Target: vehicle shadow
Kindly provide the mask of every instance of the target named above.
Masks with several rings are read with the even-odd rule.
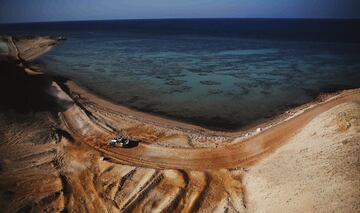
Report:
[[[139,145],[139,141],[134,140],[130,140],[130,143],[124,148],[134,148],[138,146]]]

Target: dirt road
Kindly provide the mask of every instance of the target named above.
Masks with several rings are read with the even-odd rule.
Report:
[[[136,148],[111,148],[107,146],[107,142],[114,134],[108,129],[109,123],[114,123],[115,115],[123,115],[123,108],[107,104],[106,106],[110,107],[107,111],[115,111],[111,118],[106,118],[98,119],[102,115],[95,107],[91,108],[84,106],[80,107],[76,104],[70,109],[63,113],[63,117],[69,128],[78,136],[80,141],[107,155],[114,159],[126,164],[153,168],[172,169],[183,169],[200,170],[245,167],[279,147],[298,132],[310,121],[319,114],[341,103],[348,102],[360,101],[360,90],[349,90],[305,110],[297,115],[245,140],[242,140],[237,137],[238,133],[228,133],[218,132],[224,137],[235,142],[216,148],[194,148],[196,147],[177,148],[165,147],[150,143],[140,143]],[[188,134],[189,129],[180,130],[174,126],[169,125],[169,122],[164,122],[165,129],[171,129],[175,128],[183,134]],[[207,135],[206,130],[196,134],[203,135]],[[212,137],[206,136],[208,143],[211,143]],[[82,135],[85,127],[91,130]],[[75,122],[70,120],[81,117],[80,121]],[[88,106],[92,100],[86,100]],[[162,125],[160,120],[156,125]],[[211,131],[212,135],[217,132]],[[85,107],[87,111],[87,113],[84,112]],[[142,119],[133,117],[133,119]],[[88,125],[84,125],[87,121]]]

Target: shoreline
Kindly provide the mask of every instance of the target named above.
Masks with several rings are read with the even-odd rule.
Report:
[[[239,132],[248,131],[257,127],[263,128],[264,124],[272,123],[276,122],[282,118],[290,116],[288,114],[303,108],[305,108],[309,105],[316,103],[321,96],[328,95],[333,93],[335,94],[343,90],[347,90],[348,88],[337,90],[338,88],[330,89],[331,92],[328,92],[329,88],[323,92],[319,92],[311,94],[311,100],[308,101],[301,104],[291,105],[285,105],[271,111],[267,114],[260,117],[244,124],[238,124],[232,125],[231,119],[225,119],[230,122],[225,127],[221,127],[221,125],[217,125],[216,122],[211,121],[206,124],[208,120],[200,119],[196,117],[196,114],[186,117],[179,116],[175,116],[163,112],[159,112],[128,106],[111,99],[111,98],[98,92],[94,89],[92,89],[85,84],[75,80],[70,77],[65,77],[60,74],[54,74],[46,73],[46,75],[57,78],[67,79],[77,85],[76,87],[81,88],[86,93],[90,93],[98,99],[101,99],[114,105],[118,105],[124,108],[126,111],[136,115],[137,114],[148,116],[155,120],[161,119],[160,120],[165,123],[171,122],[176,126],[190,126],[199,129],[203,129],[207,131],[216,132],[225,132],[234,133]],[[45,51],[44,49],[41,54],[44,54],[51,49],[52,43],[51,46],[47,47]],[[31,58],[35,58],[39,55],[34,54]],[[225,121],[220,123],[226,123]]]
[[[77,90],[84,95],[89,97],[90,101],[93,99],[97,102],[102,102],[107,105],[116,105],[130,115],[152,118],[155,122],[169,123],[176,127],[176,126],[193,128],[210,132],[234,133],[250,131],[259,127],[263,128],[270,124],[277,123],[281,120],[287,118],[298,111],[306,108],[321,101],[326,97],[334,96],[344,91],[355,89],[357,88],[348,87],[342,88],[327,88],[320,92],[311,94],[311,98],[309,101],[299,104],[285,106],[280,109],[276,109],[267,116],[263,116],[244,125],[237,125],[237,127],[228,127],[232,124],[227,125],[227,127],[222,128],[217,125],[206,125],[202,120],[194,122],[190,121],[192,117],[187,118],[169,115],[165,113],[143,110],[129,106],[123,103],[119,103],[89,87],[86,84],[67,76],[63,76],[60,74],[55,74],[47,73],[45,74],[52,77],[55,79],[60,78],[64,82],[68,81],[75,93]]]
[[[212,132],[222,132],[233,133],[247,131],[251,129],[256,129],[257,126],[264,126],[261,124],[268,123],[274,123],[272,122],[278,120],[282,117],[287,116],[294,111],[296,111],[299,109],[305,108],[309,105],[316,103],[324,96],[332,96],[347,90],[355,89],[357,88],[345,89],[341,89],[334,92],[321,92],[309,101],[298,105],[286,107],[279,109],[275,111],[269,116],[264,116],[260,118],[250,122],[247,124],[232,128],[230,124],[223,128],[219,127],[219,125],[207,125],[202,121],[191,121],[192,117],[186,118],[178,116],[174,116],[166,114],[166,113],[150,111],[142,110],[134,107],[128,106],[125,104],[117,102],[106,96],[101,94],[93,89],[90,88],[84,84],[69,77],[62,76],[57,74],[53,75],[54,74],[45,73],[55,79],[59,78],[63,79],[71,85],[72,90],[78,91],[86,96],[91,96],[90,100],[91,99],[99,100],[99,102],[104,102],[108,103],[112,105],[116,105],[128,112],[128,113],[136,115],[145,115],[150,117],[156,120],[161,120],[164,122],[168,122],[172,123],[176,126],[186,126],[201,129]]]
[[[260,119],[237,129],[217,129],[209,128],[189,122],[184,121],[181,119],[172,118],[168,116],[160,114],[143,111],[117,103],[112,100],[97,93],[97,92],[70,78],[59,75],[54,75],[46,73],[44,74],[54,79],[57,84],[62,88],[66,87],[67,93],[72,93],[74,94],[69,96],[73,99],[79,99],[80,102],[91,102],[101,108],[105,108],[127,115],[143,122],[150,123],[159,126],[164,126],[186,130],[197,130],[195,131],[210,133],[209,135],[237,135],[254,131],[258,128],[264,129],[269,128],[295,116],[301,111],[307,110],[319,104],[329,101],[344,92],[359,89],[359,88],[339,90],[334,92],[325,93],[325,92],[320,93],[310,101],[295,107],[291,107],[286,110],[282,110],[270,117]],[[55,80],[57,79],[64,79],[62,80]]]
[[[360,89],[347,90],[321,96],[313,101],[292,109],[258,124],[236,131],[215,131],[195,125],[173,120],[131,109],[122,105],[116,104],[97,96],[69,79],[54,76],[44,73],[43,76],[49,78],[50,84],[49,92],[63,110],[58,113],[63,127],[79,142],[99,151],[116,160],[140,166],[156,168],[195,169],[212,169],[245,167],[251,162],[256,161],[279,147],[298,132],[319,113],[323,112],[339,104],[349,101],[360,101]],[[112,149],[107,146],[109,140],[120,135],[140,141],[137,147],[130,149]],[[31,50],[38,56],[49,50],[48,47]],[[32,70],[30,66],[25,66],[24,70]],[[50,41],[52,47],[54,41]],[[169,156],[168,152],[173,153]]]
[[[194,123],[182,121],[181,119],[175,119],[154,113],[141,111],[115,102],[107,98],[100,95],[91,89],[67,77],[64,77],[60,75],[55,75],[44,72],[40,70],[35,70],[30,67],[25,67],[25,71],[30,75],[35,75],[40,74],[51,79],[59,85],[73,99],[78,99],[77,102],[91,102],[101,108],[114,111],[127,116],[135,120],[157,126],[162,127],[178,129],[187,132],[200,132],[200,133],[212,136],[244,136],[249,137],[282,123],[283,122],[296,116],[300,112],[305,111],[319,104],[321,104],[337,96],[343,92],[348,90],[341,90],[329,93],[321,93],[315,98],[309,102],[274,113],[274,115],[268,118],[262,118],[237,129],[225,130],[219,129],[220,130],[205,127]],[[61,40],[59,39],[64,37],[29,37],[29,38],[25,37],[25,39],[36,39],[40,40],[38,44],[39,48],[33,47],[24,50],[27,51],[30,49],[31,54],[25,55],[28,57],[20,58],[22,53],[14,42],[12,37],[7,38],[11,41],[9,48],[9,56],[14,58],[17,60],[29,61],[46,53]],[[262,131],[255,131],[260,128]],[[349,89],[353,91],[357,89]],[[69,94],[74,93],[74,95]]]
[[[277,212],[279,208],[289,212],[301,210],[355,212],[360,208],[359,172],[360,130],[360,88],[324,95],[313,101],[286,113],[265,125],[259,132],[253,129],[253,134],[212,131],[135,111],[104,100],[69,79],[50,75],[28,62],[8,57],[2,60],[0,56],[2,75],[0,82],[2,102],[0,106],[0,192],[0,208],[7,212],[16,211],[55,212],[154,212],[208,212],[229,210],[229,212]],[[135,146],[126,148],[108,146],[109,140],[120,135],[127,138],[140,140]],[[38,54],[45,50],[40,48]]]
[[[341,91],[337,95],[329,96],[325,101],[308,104],[306,108],[302,108],[292,115],[282,119],[278,117],[279,122],[273,125],[266,126],[259,132],[252,132],[252,134],[245,136],[246,131],[242,131],[233,133],[225,132],[216,132],[205,130],[200,130],[189,126],[173,127],[164,127],[179,130],[187,134],[195,134],[208,135],[207,140],[210,140],[205,147],[182,147],[160,146],[150,143],[146,143],[134,149],[127,150],[113,149],[109,149],[106,144],[98,140],[87,139],[82,141],[89,146],[105,154],[116,162],[129,163],[152,168],[165,169],[219,169],[224,168],[231,169],[240,167],[247,168],[271,153],[295,135],[309,122],[317,115],[330,109],[342,103],[360,101],[360,89]],[[215,147],[211,146],[211,138],[220,137],[231,138],[231,140]],[[106,135],[95,133],[100,138],[107,138]],[[91,99],[93,101],[103,103],[101,99],[97,100]],[[171,157],[168,156],[168,152],[172,153]],[[186,160],[182,156],[187,156]],[[144,122],[144,119],[139,122]]]

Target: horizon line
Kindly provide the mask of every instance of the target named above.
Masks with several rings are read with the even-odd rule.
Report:
[[[90,19],[68,20],[60,20],[44,21],[40,21],[10,22],[1,22],[0,20],[0,24],[26,24],[47,23],[52,23],[73,22],[81,22],[102,21],[132,21],[141,20],[139,21],[146,20],[192,20],[211,19],[233,19],[254,20],[262,20],[266,19],[273,20],[286,20],[284,19],[291,20],[360,20],[360,18],[350,18],[346,17],[340,18],[291,18],[282,17],[278,18],[273,18],[265,17],[257,18],[249,17],[251,18],[239,17],[213,17],[209,18],[137,18],[115,19]]]

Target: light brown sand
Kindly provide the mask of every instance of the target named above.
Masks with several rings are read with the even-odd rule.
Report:
[[[346,91],[299,108],[289,113],[260,126],[266,129],[258,134],[254,134],[254,128],[250,129],[250,136],[244,137],[246,131],[229,133],[211,131],[191,125],[159,118],[118,106],[92,95],[71,82],[66,83],[70,92],[67,95],[58,83],[52,82],[47,90],[56,99],[62,110],[55,113],[44,110],[36,112],[21,113],[10,111],[0,112],[0,209],[6,212],[26,211],[41,212],[45,211],[52,212],[64,211],[75,212],[269,212],[319,211],[324,212],[359,212],[359,158],[360,118],[360,90]],[[140,146],[132,149],[110,148],[106,146],[107,141],[121,129],[129,137],[133,137],[141,140]],[[37,46],[30,48],[23,42],[23,49],[31,55],[41,55],[47,48]],[[49,126],[60,128],[62,137],[55,137],[54,129]]]
[[[352,102],[339,105],[328,111],[319,115],[312,121],[298,134],[282,147],[267,158],[249,169],[245,176],[244,182],[247,193],[248,212],[279,212],[279,208],[288,212],[360,212],[360,160],[359,156],[360,152],[360,102]],[[348,127],[343,129],[344,124]]]
[[[62,113],[62,117],[74,134],[78,134],[79,140],[117,160],[137,165],[156,168],[191,169],[199,170],[204,169],[215,169],[245,167],[249,165],[261,157],[265,156],[284,143],[291,137],[295,135],[302,127],[319,114],[343,102],[356,101],[360,101],[360,90],[349,90],[325,100],[315,105],[299,111],[297,115],[291,118],[271,126],[260,134],[242,140],[241,133],[228,133],[218,132],[218,136],[212,136],[216,132],[207,130],[199,131],[196,127],[194,131],[188,126],[173,126],[164,119],[159,119],[154,123],[147,123],[148,117],[144,115],[137,117],[138,112],[134,112],[130,117],[123,111],[123,107],[116,108],[117,106],[105,101],[99,101],[99,98],[90,99],[83,93],[79,93],[83,100],[82,103],[78,102],[66,111]],[[142,141],[137,147],[131,149],[111,148],[107,147],[108,140],[115,135],[113,130],[106,128],[110,126],[114,129],[123,130],[132,137],[139,139]],[[183,140],[177,140],[179,143],[184,142],[183,137],[188,136],[188,140],[182,147],[179,145],[175,147],[161,146],[161,142],[170,137],[174,139],[181,136]],[[216,143],[219,136],[230,143],[216,147],[202,147],[200,148],[194,147],[190,149],[185,145],[200,143],[204,145]],[[104,112],[112,112],[111,116],[102,116]],[[86,108],[87,114],[80,108]],[[73,91],[71,86],[69,86],[70,91]],[[97,109],[102,107],[102,112]],[[80,119],[72,120],[75,117]],[[89,112],[92,116],[88,116]]]

